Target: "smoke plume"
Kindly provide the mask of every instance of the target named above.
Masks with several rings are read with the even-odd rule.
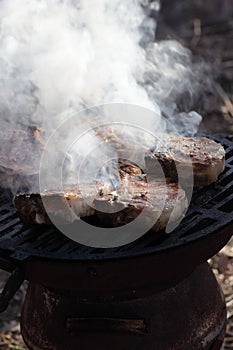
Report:
[[[199,90],[199,78],[200,72],[193,69],[191,53],[175,41],[154,42],[156,27],[155,18],[160,6],[158,1],[139,0],[1,0],[0,5],[0,96],[1,134],[10,129],[24,129],[32,125],[43,126],[45,141],[57,127],[75,112],[97,105],[113,103],[122,103],[142,106],[154,112],[147,120],[135,116],[129,115],[125,122],[133,122],[154,132],[168,132],[166,119],[170,121],[180,133],[195,134],[201,119],[197,113],[189,111],[189,105],[184,112],[180,110],[176,102],[183,93],[189,94],[189,99]],[[77,115],[75,123],[77,128],[85,121]],[[86,124],[91,126],[94,117],[90,115],[90,120],[85,120]],[[101,122],[109,122],[109,117],[102,115]],[[94,135],[91,143],[96,144]]]

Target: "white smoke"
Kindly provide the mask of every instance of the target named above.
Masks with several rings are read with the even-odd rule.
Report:
[[[6,116],[11,120],[18,116],[23,123],[29,118],[40,122],[41,118],[47,119],[58,114],[71,107],[77,110],[85,104],[90,106],[103,103],[114,102],[123,102],[143,104],[149,107],[153,106],[144,89],[137,84],[137,80],[142,79],[145,63],[145,51],[138,45],[141,39],[140,26],[145,16],[142,9],[134,0],[122,1],[114,1],[114,5],[105,0],[66,1],[52,0],[7,0],[0,3],[0,19],[1,23],[0,42],[1,68],[0,96],[1,108]]]
[[[157,22],[149,16],[159,10],[159,1],[140,0],[0,0],[0,113],[2,121],[2,128],[19,128],[33,124],[42,125],[48,137],[59,123],[73,112],[95,105],[118,102],[140,105],[154,111],[157,118],[148,120],[147,127],[152,131],[166,132],[166,124],[162,119],[161,113],[164,112],[172,122],[180,116],[175,99],[188,90],[191,95],[198,86],[198,74],[193,73],[191,54],[178,43],[169,41],[152,44]],[[200,117],[194,113],[182,115],[183,122],[180,130],[185,134],[184,125],[189,134],[196,132]],[[138,123],[144,127],[145,120],[139,118]],[[133,117],[129,116],[129,120],[124,120],[132,122]]]
[[[140,46],[146,35],[152,38],[152,34],[155,30],[156,21],[148,18],[139,0],[116,0],[112,2],[105,0],[1,0],[0,5],[0,62],[1,66],[0,75],[0,102],[1,114],[12,121],[18,117],[22,123],[32,119],[39,123],[44,119],[49,120],[70,107],[77,111],[85,105],[90,106],[104,103],[119,102],[134,103],[150,108],[156,108],[167,99],[171,106],[170,95],[172,98],[172,103],[187,83],[192,84],[190,77],[191,67],[191,56],[189,52],[176,42],[163,42],[149,46],[148,50]],[[143,6],[151,4],[158,9],[158,1],[146,1]],[[142,84],[149,81],[149,98],[148,91]]]

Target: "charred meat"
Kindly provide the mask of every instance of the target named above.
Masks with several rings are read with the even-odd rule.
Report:
[[[175,222],[181,219],[187,207],[187,201],[185,193],[175,182],[167,181],[165,184],[162,180],[156,179],[148,183],[140,181],[123,183],[117,191],[101,198],[96,198],[94,201],[94,206],[97,211],[96,214],[100,220],[109,226],[119,226],[127,224],[138,217],[143,211],[144,215],[141,224],[143,227],[145,219],[149,223],[151,223],[151,231],[157,231],[164,230],[169,222]]]
[[[225,151],[222,145],[212,140],[205,137],[196,137],[191,138],[171,136],[167,136],[163,141],[159,140],[155,148],[149,152],[147,154],[145,158],[146,164],[146,171],[150,174],[156,174],[156,170],[157,168],[155,164],[158,160],[163,169],[165,176],[172,178],[172,180],[177,181],[178,177],[187,184],[189,180],[188,176],[193,173],[194,182],[194,186],[205,186],[215,182],[220,174],[225,169]],[[187,171],[191,168],[191,172]]]
[[[135,160],[140,160],[145,157],[146,168],[144,172],[161,176],[161,170],[158,175],[158,168],[155,163],[159,162],[162,167],[165,176],[177,182],[179,173],[180,178],[188,184],[190,173],[194,177],[194,186],[206,186],[216,181],[220,173],[224,170],[225,164],[225,151],[222,145],[212,140],[205,137],[188,137],[176,136],[165,134],[157,134],[153,135],[146,133],[134,132],[130,132],[126,129],[121,130],[118,124],[110,128],[105,128],[103,133],[99,129],[97,135],[114,148],[120,157],[124,155],[128,156],[128,160],[132,154]]]
[[[78,188],[67,188],[64,192],[46,191],[40,194],[20,194],[15,196],[14,201],[15,208],[16,208],[19,215],[23,222],[30,225],[35,224],[44,224],[51,225],[52,223],[50,218],[53,218],[61,223],[67,224],[74,222],[77,218],[86,217],[94,214],[94,210],[92,207],[93,200],[98,195],[100,196],[106,194],[106,186],[98,184],[86,185],[86,184]]]
[[[136,218],[143,210],[145,215],[143,218],[152,222],[152,230],[157,231],[165,229],[169,221],[177,221],[182,217],[187,206],[187,202],[185,193],[176,183],[168,181],[165,183],[161,180],[156,179],[148,183],[138,179],[134,181],[130,178],[125,177],[121,182],[116,191],[110,191],[109,187],[98,186],[88,187],[88,190],[83,192],[79,190],[68,190],[63,193],[51,193],[47,192],[40,194],[23,194],[15,196],[14,203],[19,215],[24,222],[28,224],[52,224],[50,217],[56,218],[63,224],[72,223],[79,218],[84,218],[94,215],[100,220],[101,224],[108,226],[120,226],[128,223]],[[46,211],[44,207],[44,202],[46,206]]]

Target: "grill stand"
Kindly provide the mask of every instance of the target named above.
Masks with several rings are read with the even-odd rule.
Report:
[[[0,267],[12,273],[0,297],[0,312],[5,309],[10,299],[25,277],[30,282],[22,316],[22,330],[24,338],[30,349],[42,350],[105,349],[129,350],[133,348],[143,350],[219,349],[225,332],[226,313],[223,298],[217,283],[208,265],[202,263],[218,252],[232,236],[233,222],[233,137],[224,135],[210,136],[226,148],[226,169],[215,184],[194,191],[189,211],[177,229],[170,235],[148,234],[131,244],[115,249],[95,249],[72,242],[53,228],[39,227],[30,228],[22,224],[11,204],[11,194],[0,189]]]
[[[185,350],[220,349],[225,334],[226,318],[226,306],[222,292],[209,265],[205,263],[198,266],[191,275],[175,286],[151,295],[147,292],[144,297],[136,298],[128,298],[124,294],[116,297],[98,296],[86,299],[77,295],[77,291],[72,291],[52,289],[35,283],[30,282],[22,312],[21,323],[22,336],[30,350],[110,350],[127,350],[131,349],[146,350]]]

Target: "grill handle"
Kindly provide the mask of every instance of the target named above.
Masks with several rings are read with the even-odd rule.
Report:
[[[111,333],[126,333],[138,335],[146,335],[148,332],[148,327],[147,323],[145,319],[130,319],[108,318],[93,318],[88,317],[86,318],[67,318],[66,324],[66,328],[68,332],[73,334],[85,332],[95,332],[100,333],[98,332]]]
[[[25,275],[24,271],[20,268],[16,266],[11,262],[10,261],[0,257],[0,267],[1,269],[11,273],[0,295],[0,313],[1,313],[6,310],[8,306],[10,301],[18,290],[24,281],[25,277]]]

